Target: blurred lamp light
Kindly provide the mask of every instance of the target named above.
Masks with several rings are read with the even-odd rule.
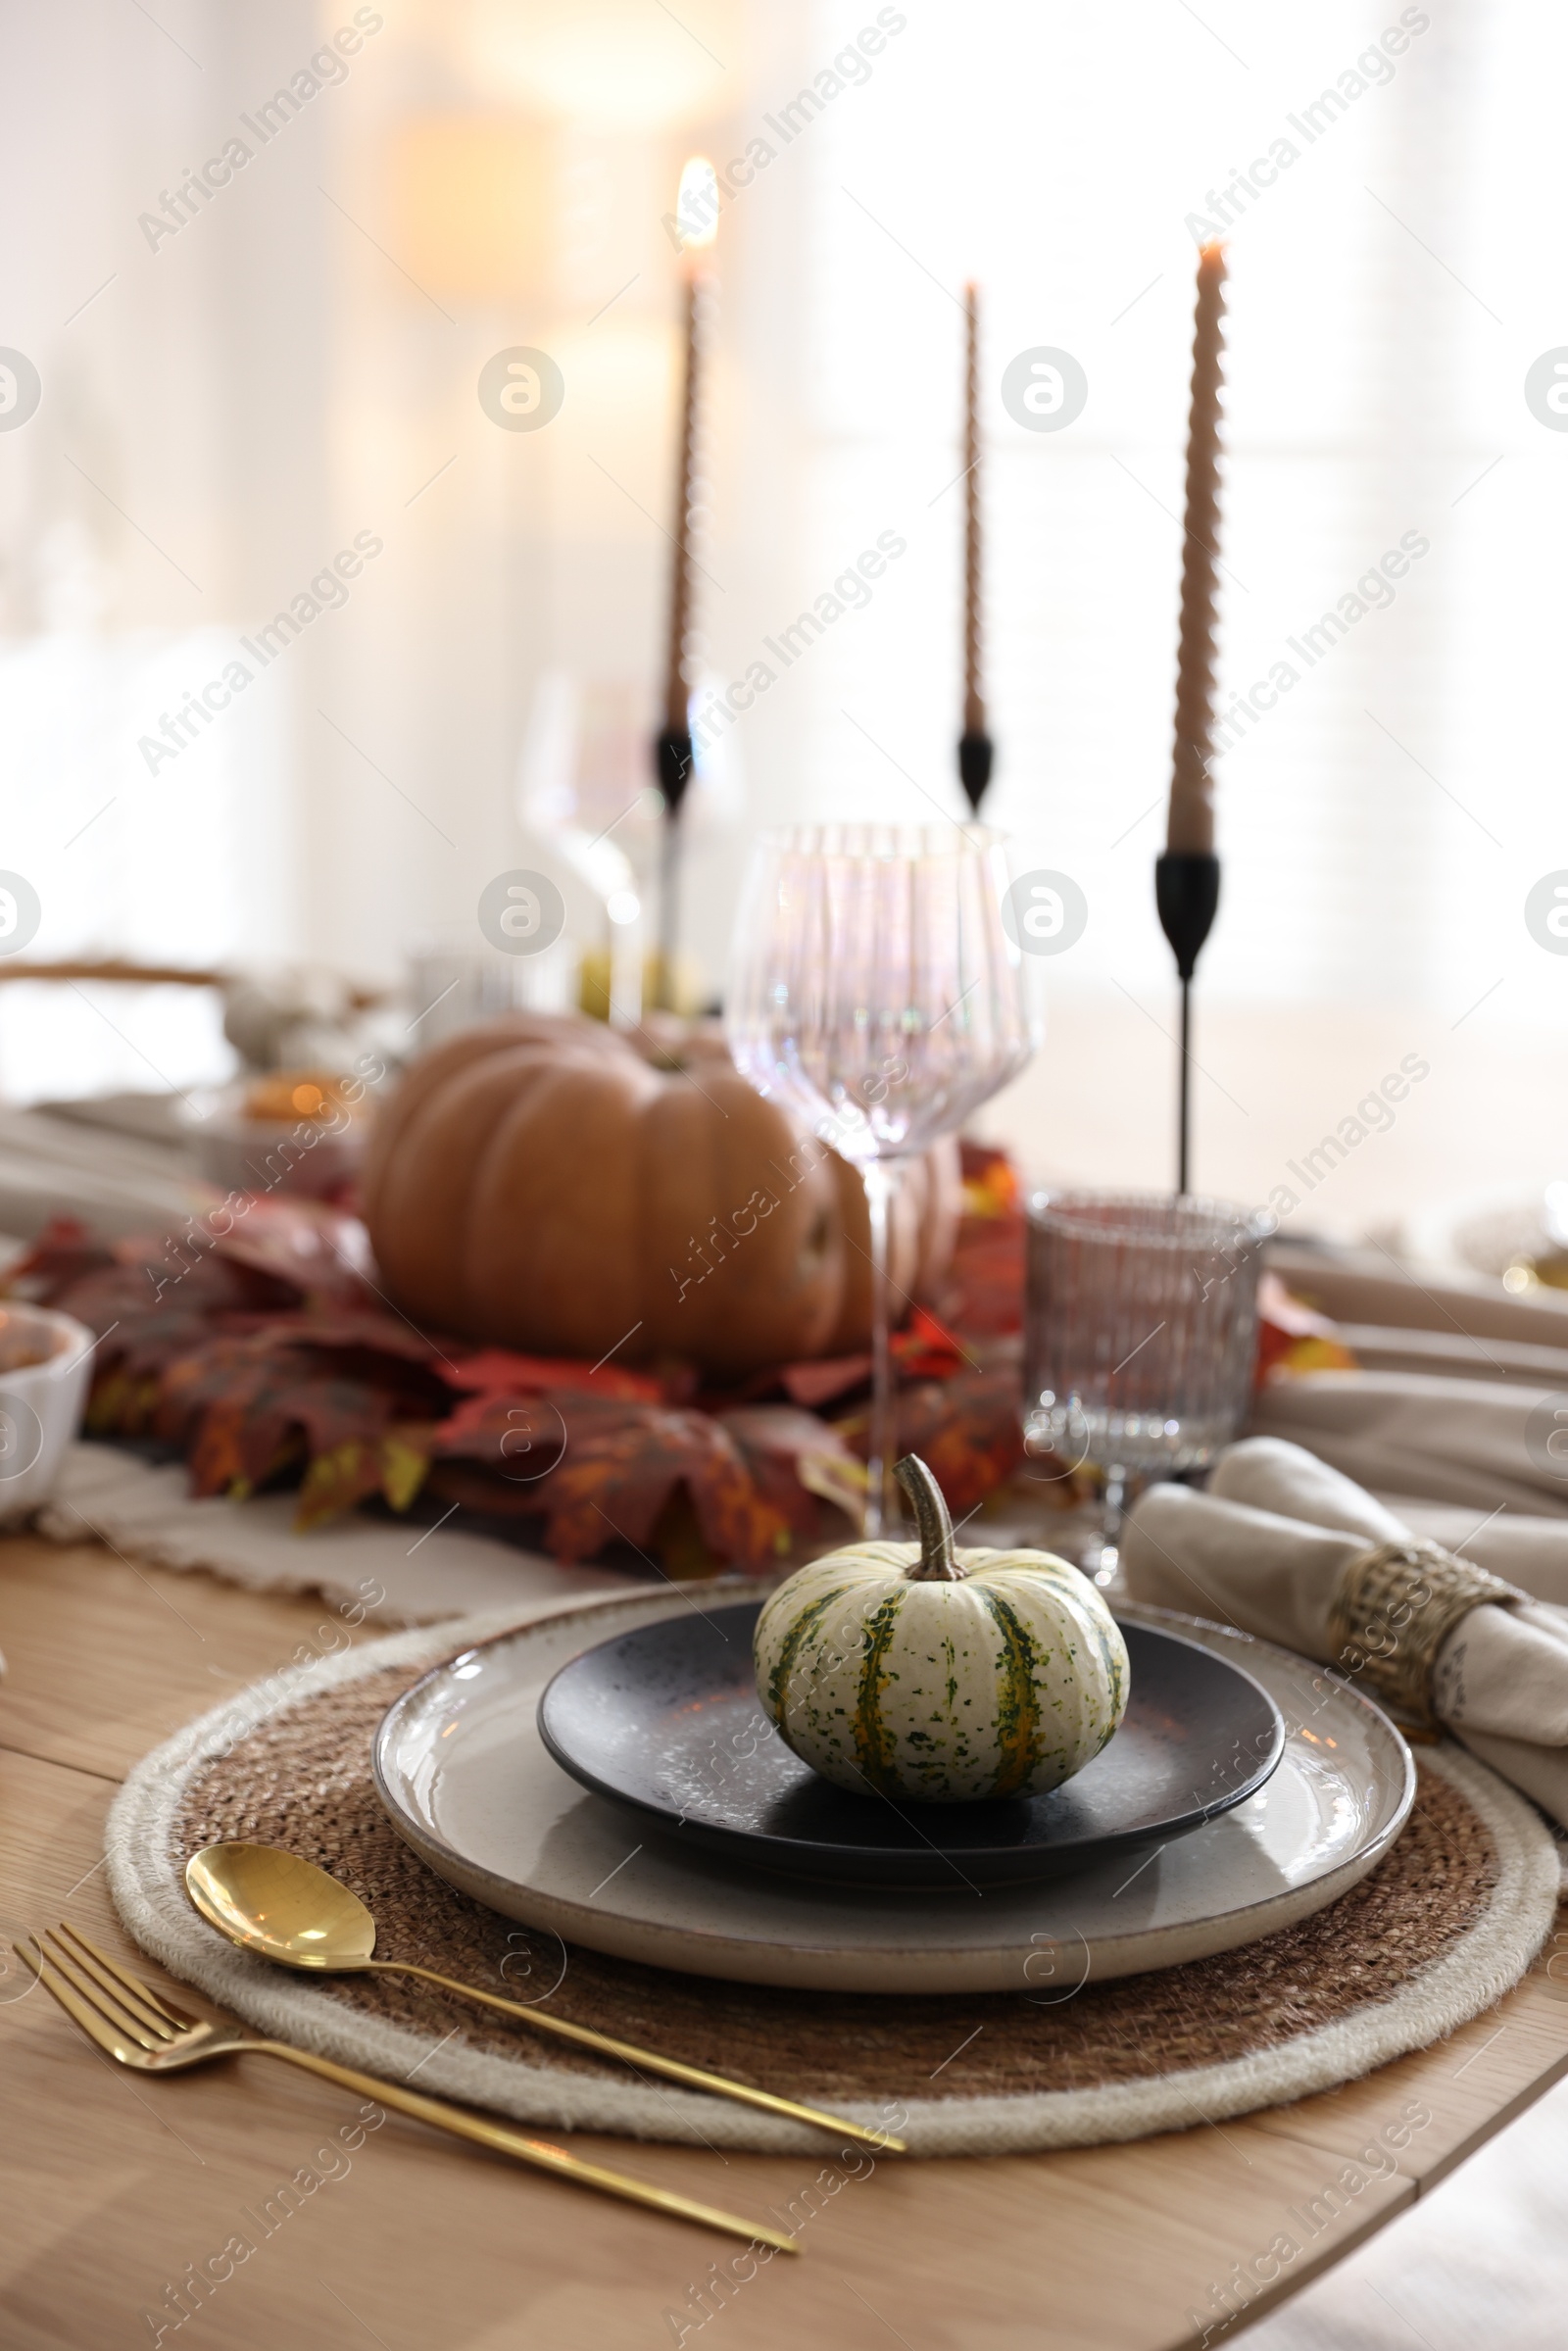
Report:
[[[611,895],[607,902],[606,910],[612,923],[620,926],[630,925],[636,921],[640,912],[640,901],[636,893],[630,890],[617,890]]]
[[[468,303],[499,304],[539,289],[552,258],[546,233],[551,132],[541,125],[507,117],[456,116],[412,121],[400,128],[393,149],[397,254],[409,275],[431,295]]]
[[[471,0],[467,44],[472,70],[486,91],[501,89],[560,117],[594,126],[663,129],[714,112],[722,100],[726,61],[738,55],[740,27],[735,0],[682,0],[678,16],[645,0]]]

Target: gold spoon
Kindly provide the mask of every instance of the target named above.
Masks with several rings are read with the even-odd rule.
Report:
[[[392,1973],[414,1977],[518,2020],[529,2027],[699,2090],[816,2127],[883,2152],[905,2152],[905,2142],[891,2135],[708,2072],[453,1980],[416,1964],[374,1959],[376,1929],[372,1915],[354,1893],[318,1866],[281,1848],[242,1841],[214,1843],[190,1857],[184,1870],[187,1892],[201,1915],[230,1940],[280,1965],[312,1973]]]

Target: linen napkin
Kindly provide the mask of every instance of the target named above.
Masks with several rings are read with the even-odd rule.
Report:
[[[1362,1485],[1477,1508],[1478,1516],[1502,1504],[1517,1512],[1568,1517],[1568,1394],[1558,1390],[1492,1379],[1454,1379],[1433,1374],[1387,1371],[1332,1371],[1298,1375],[1266,1385],[1255,1399],[1249,1430],[1301,1444]]]
[[[1173,1484],[1156,1485],[1140,1497],[1123,1528],[1122,1566],[1130,1597],[1215,1618],[1328,1662],[1339,1662],[1330,1621],[1337,1584],[1347,1563],[1376,1546],[1409,1541],[1413,1531],[1396,1512],[1328,1463],[1286,1440],[1262,1436],[1245,1440],[1220,1454],[1204,1494]],[[1434,1713],[1475,1753],[1568,1827],[1568,1611],[1533,1597],[1506,1606],[1488,1602],[1461,1617],[1438,1651],[1432,1681]],[[1479,1530],[1463,1553],[1528,1591],[1568,1589],[1568,1528],[1539,1521],[1535,1540],[1489,1546]],[[1506,1571],[1495,1553],[1507,1547]]]

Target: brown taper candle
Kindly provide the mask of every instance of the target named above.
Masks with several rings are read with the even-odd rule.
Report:
[[[1199,259],[1186,483],[1186,500],[1172,778],[1167,836],[1169,852],[1212,855],[1214,843],[1213,784],[1208,765],[1212,744],[1219,521],[1219,478],[1225,263],[1224,247],[1210,243],[1201,248]]]
[[[966,355],[964,428],[965,538],[963,650],[963,734],[980,737],[986,733],[986,714],[981,676],[981,589],[980,452],[978,430],[978,290],[974,282],[965,286]]]
[[[663,720],[667,730],[681,735],[687,731],[687,684],[682,671],[691,611],[693,476],[700,386],[699,290],[696,272],[688,269],[684,281],[684,379],[673,537],[673,550]]]

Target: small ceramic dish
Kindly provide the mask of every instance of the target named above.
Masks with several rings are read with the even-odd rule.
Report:
[[[69,1315],[19,1302],[0,1304],[0,1523],[11,1521],[51,1499],[67,1449],[79,1431],[91,1377],[92,1333]]]

